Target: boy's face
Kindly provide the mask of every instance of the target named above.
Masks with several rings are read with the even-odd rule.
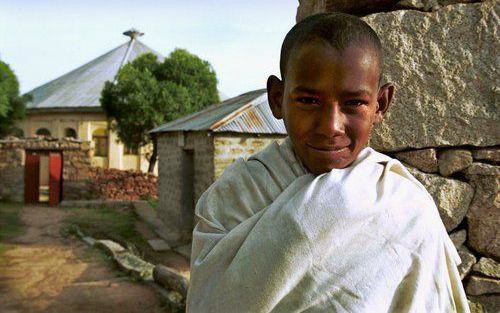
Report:
[[[394,87],[388,84],[379,89],[380,69],[376,55],[372,49],[352,44],[340,52],[322,40],[314,40],[305,44],[293,51],[288,62],[284,83],[272,75],[268,80],[268,95],[273,115],[279,119],[283,118],[295,152],[307,168],[315,175],[327,172],[335,168],[344,168],[350,165],[367,143],[373,124],[381,121],[383,115],[387,110],[393,95]]]

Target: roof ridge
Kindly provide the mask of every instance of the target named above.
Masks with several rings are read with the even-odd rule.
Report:
[[[214,131],[232,122],[240,116],[252,108],[262,103],[261,101],[256,102],[268,93],[267,92],[265,93],[260,95],[250,101],[249,102],[238,109],[230,113],[223,118],[216,122],[212,124],[209,128],[209,129]]]
[[[65,73],[33,89],[28,92],[24,93],[29,94],[35,91],[67,76],[77,71],[78,70],[98,61],[105,57],[111,54],[125,45],[129,43],[127,42],[124,43],[99,56]]]

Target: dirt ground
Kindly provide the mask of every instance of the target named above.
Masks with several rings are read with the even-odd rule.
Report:
[[[159,299],[155,291],[150,287],[141,283],[132,281],[113,268],[111,263],[105,261],[102,255],[74,238],[67,238],[61,234],[62,223],[69,213],[60,209],[41,206],[28,206],[23,208],[21,215],[25,228],[23,234],[6,243],[11,247],[3,254],[0,264],[0,312],[5,313],[31,312],[36,313],[40,312],[61,313],[72,312],[76,313],[83,312],[101,313],[108,312],[166,312],[160,308]]]

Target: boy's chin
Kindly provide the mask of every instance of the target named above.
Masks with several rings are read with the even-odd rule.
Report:
[[[307,168],[312,174],[316,175],[320,175],[326,173],[327,173],[335,169],[342,169],[348,167],[353,161],[354,160],[350,160],[342,159],[343,160],[338,160],[331,162],[311,162],[311,164],[305,164]]]

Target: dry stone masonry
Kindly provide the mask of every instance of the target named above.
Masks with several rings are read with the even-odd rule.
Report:
[[[91,150],[90,143],[76,140],[69,138],[60,139],[38,138],[19,139],[14,137],[10,137],[0,141],[0,200],[4,200],[21,202],[24,201],[24,190],[25,158],[26,150],[35,150],[40,152],[47,151],[58,151],[62,153],[63,158],[63,198],[68,200],[73,199],[86,199],[90,197],[92,193],[90,183],[88,179],[91,163]]]
[[[499,24],[500,1],[442,0],[301,0],[297,15],[297,21],[316,13],[337,11],[360,16],[376,30],[383,43],[385,57],[384,64],[384,80],[396,84],[395,100],[383,123],[375,128],[370,145],[377,150],[393,156],[406,164],[411,173],[427,188],[437,204],[440,216],[456,247],[462,261],[459,269],[468,297],[472,312],[500,312],[500,302],[500,166],[500,125],[499,121],[500,103],[500,57]]]

